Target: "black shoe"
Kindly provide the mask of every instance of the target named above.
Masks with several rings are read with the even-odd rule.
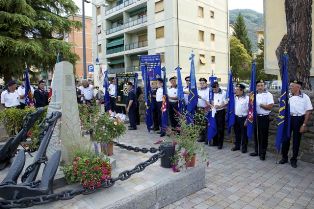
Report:
[[[247,153],[247,149],[242,149],[241,152],[243,153]]]
[[[153,131],[159,131],[159,128],[154,128]]]
[[[221,149],[222,149],[222,146],[219,146],[216,148]]]
[[[237,147],[234,147],[230,150],[232,151],[236,151],[241,149]]]
[[[258,156],[258,153],[254,152],[249,154],[251,155],[249,156],[254,156],[252,157]]]
[[[133,127],[129,127],[128,130],[137,130],[137,128]]]
[[[163,132],[159,131],[158,130],[157,134],[161,134]]]
[[[297,168],[297,161],[295,160],[290,160],[291,166],[291,167],[296,168]]]
[[[264,161],[265,159],[265,155],[261,155],[260,158],[261,161]]]
[[[279,161],[279,164],[283,164],[288,163],[288,160],[283,158]]]
[[[167,134],[164,133],[160,133],[160,137],[163,137]]]

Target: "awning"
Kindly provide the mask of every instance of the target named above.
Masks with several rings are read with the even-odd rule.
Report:
[[[112,60],[109,60],[110,64],[108,65],[113,65],[120,64],[124,63],[124,58],[120,59]]]
[[[118,38],[120,39],[116,39],[106,44],[108,45],[106,46],[107,48],[123,45],[124,43],[124,38]]]

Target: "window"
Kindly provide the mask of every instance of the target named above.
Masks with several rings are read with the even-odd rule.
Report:
[[[164,26],[156,28],[156,39],[163,38],[164,36]]]
[[[97,16],[101,15],[101,7],[96,7],[96,14]]]
[[[98,46],[98,53],[102,53],[102,45],[100,43]]]
[[[215,34],[211,33],[211,41],[215,41]]]
[[[155,13],[157,13],[163,11],[164,11],[164,2],[165,1],[161,0],[157,2],[155,2]]]
[[[204,18],[204,8],[200,6],[198,8],[198,17],[203,18]]]
[[[211,56],[211,61],[214,65],[215,61],[215,56]]]
[[[204,31],[199,30],[199,41],[204,42]]]
[[[203,54],[201,54],[199,55],[200,59],[200,64],[205,65],[206,63],[205,55]]]
[[[210,13],[210,17],[213,18],[214,18],[215,14],[214,11],[211,10]]]

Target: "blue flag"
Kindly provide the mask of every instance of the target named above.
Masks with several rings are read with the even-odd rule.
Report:
[[[181,74],[180,70],[182,69],[179,67],[176,68],[177,74],[177,95],[178,99],[179,103],[178,101],[178,106],[180,114],[182,114],[184,110],[185,105],[184,98],[184,94],[182,82]]]
[[[214,138],[217,133],[217,126],[215,116],[213,112],[211,111],[209,111],[206,116],[208,122],[207,129],[207,139],[209,143],[213,138]],[[212,87],[213,84],[216,80],[217,82],[217,77],[213,76],[209,77],[210,82],[209,95],[209,100],[211,104],[214,99],[214,93]]]
[[[105,110],[106,112],[110,110],[110,102],[109,87],[108,71],[109,70],[105,70],[104,75],[104,101]]]
[[[166,68],[164,67],[163,66],[162,70],[164,74],[164,78],[163,93],[162,103],[161,112],[162,112],[161,125],[162,131],[166,131],[168,126],[168,113],[167,109],[168,103],[167,91],[166,80]]]
[[[194,57],[195,56],[192,52],[190,59],[191,62],[190,77],[189,91],[187,109],[187,123],[193,123],[195,111],[198,101],[198,96],[196,80],[195,72]]]
[[[144,82],[144,96],[146,108],[145,115],[145,119],[147,127],[147,129],[150,133],[151,128],[153,124],[152,114],[151,97],[151,91],[150,80],[149,76],[147,72],[147,69],[145,69],[141,72],[143,73],[142,75]]]
[[[29,76],[28,68],[26,68],[25,73],[25,94],[24,96],[25,100],[25,104],[28,106],[34,106],[33,95],[31,88]]]
[[[286,53],[282,58],[281,60],[282,64],[282,74],[281,72],[282,86],[280,99],[280,105],[279,112],[277,118],[277,125],[278,125],[275,144],[277,151],[279,152],[281,148],[282,143],[290,138],[290,108],[289,101],[288,70],[288,56]]]
[[[252,139],[254,131],[254,125],[256,121],[256,63],[254,62],[252,63],[251,76],[250,89],[249,100],[249,104],[247,122],[247,133],[248,139]]]
[[[229,100],[227,108],[227,126],[228,134],[230,134],[232,126],[235,124],[235,98],[234,93],[233,80],[233,76],[231,71],[230,70],[229,77],[228,87],[227,96],[228,100]]]

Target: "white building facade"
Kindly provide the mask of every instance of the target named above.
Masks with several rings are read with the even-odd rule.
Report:
[[[95,64],[97,56],[103,68],[108,68],[110,73],[129,72],[139,71],[139,56],[150,54],[161,54],[162,66],[166,66],[168,76],[176,74],[174,69],[179,65],[182,69],[182,73],[183,77],[189,74],[190,70],[190,65],[189,58],[193,50],[195,57],[195,63],[197,78],[210,76],[213,71],[223,83],[227,83],[229,61],[228,14],[228,5],[227,0],[105,0],[97,0],[92,2],[96,5],[104,5],[102,6],[93,6],[94,35],[93,40],[93,59]],[[93,74],[97,75],[97,71]]]

